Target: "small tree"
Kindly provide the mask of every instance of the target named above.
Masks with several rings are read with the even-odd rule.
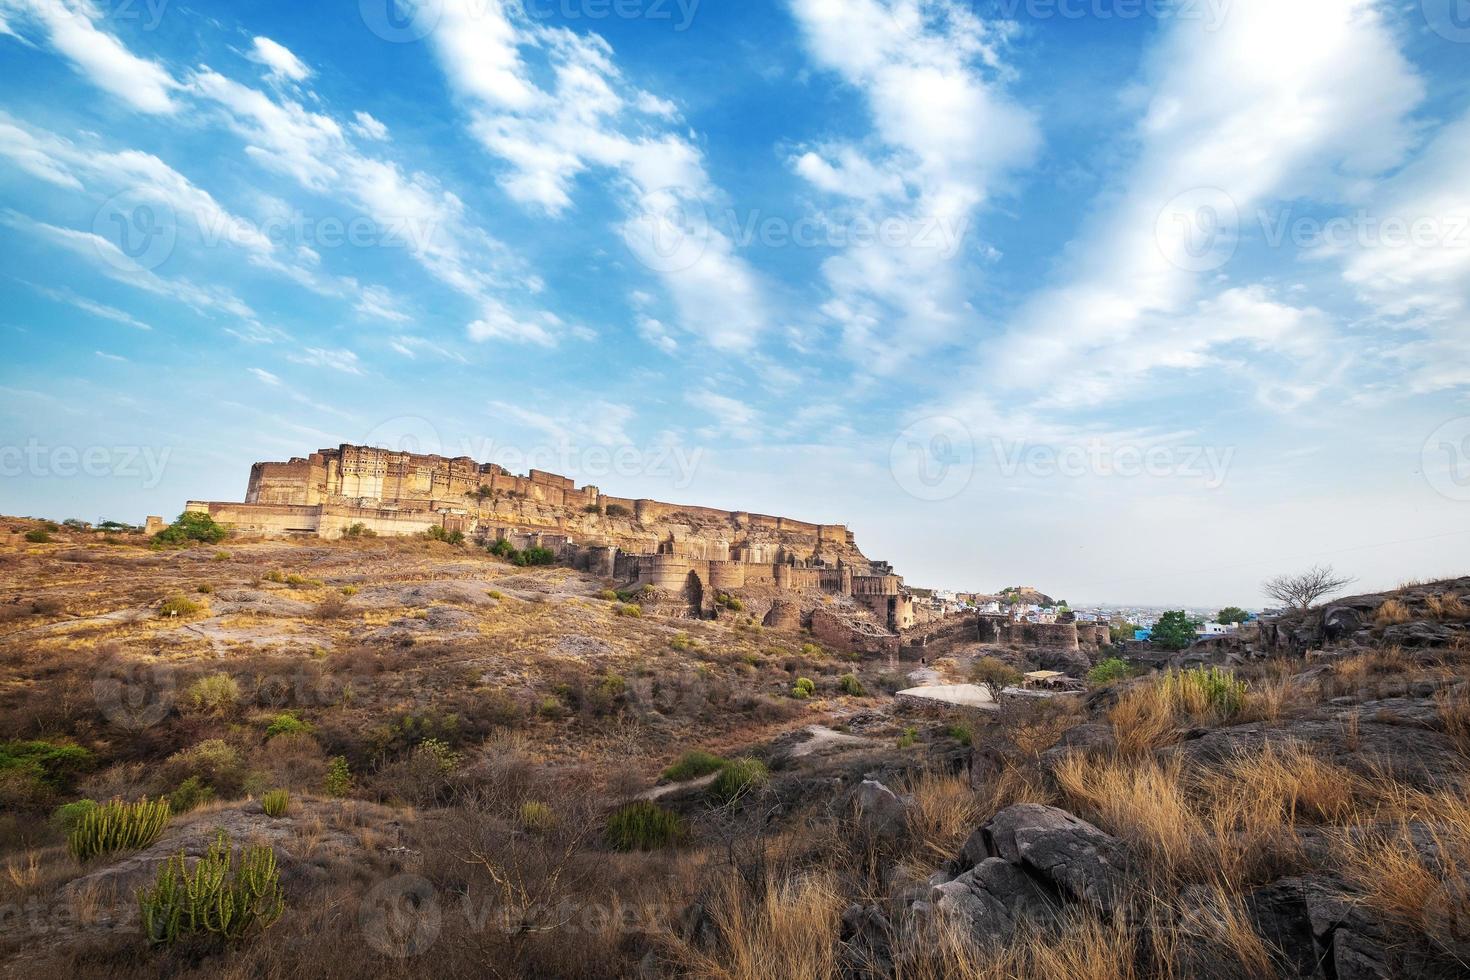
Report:
[[[1250,615],[1246,610],[1234,606],[1230,606],[1220,610],[1216,617],[1216,621],[1222,624],[1237,624],[1242,623],[1248,620]]]
[[[1166,650],[1181,650],[1190,646],[1194,641],[1196,634],[1194,625],[1185,612],[1177,610],[1165,612],[1151,631],[1151,640],[1154,645]]]
[[[992,656],[987,656],[981,658],[972,665],[970,672],[970,679],[972,683],[985,689],[993,700],[998,700],[1000,692],[1006,687],[1018,683],[1022,677],[1019,672],[1004,661]]]
[[[154,541],[163,544],[185,544],[194,541],[215,544],[229,536],[229,529],[214,521],[207,512],[185,512],[174,523],[154,537]]]
[[[1327,596],[1339,591],[1347,585],[1356,581],[1355,577],[1338,575],[1331,566],[1320,567],[1315,566],[1308,571],[1294,575],[1280,575],[1263,583],[1263,592],[1271,598],[1293,609],[1306,610]]]

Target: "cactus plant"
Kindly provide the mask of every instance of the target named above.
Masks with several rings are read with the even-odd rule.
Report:
[[[257,927],[262,932],[275,923],[284,912],[284,900],[274,850],[268,846],[253,846],[242,850],[232,847],[224,830],[219,830],[206,855],[189,866],[182,852],[171,858],[159,871],[153,887],[139,890],[138,899],[145,935],[152,945],[171,945],[184,935],[207,933],[235,941]]]
[[[277,789],[266,792],[261,799],[262,806],[266,814],[273,818],[279,818],[285,815],[289,807],[289,794],[287,790]]]
[[[144,799],[132,804],[117,800],[90,809],[80,815],[68,836],[68,849],[77,860],[86,861],[98,855],[147,847],[161,836],[171,817],[170,803],[165,799],[152,800]]]

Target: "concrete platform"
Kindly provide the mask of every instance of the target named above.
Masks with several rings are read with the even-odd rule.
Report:
[[[970,684],[957,685],[932,685],[913,688],[897,692],[896,697],[902,699],[909,699],[921,702],[987,710],[997,710],[998,706],[985,688]]]

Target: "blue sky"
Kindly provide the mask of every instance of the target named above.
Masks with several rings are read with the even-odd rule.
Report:
[[[218,4],[169,0],[0,0],[0,333],[0,512],[91,519],[177,513],[187,499],[240,499],[252,460],[285,458],[343,442],[372,442],[556,470],[613,492],[850,523],[868,554],[889,559],[916,584],[982,589],[1025,583],[1078,600],[1256,605],[1263,577],[1327,561],[1375,586],[1464,570],[1470,496],[1470,17],[1459,0],[1147,0],[580,0]]]

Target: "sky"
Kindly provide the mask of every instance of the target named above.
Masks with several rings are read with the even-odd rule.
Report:
[[[358,3],[0,0],[0,513],[94,520],[176,515],[189,499],[242,500],[250,465],[353,442],[553,470],[611,493],[849,524],[868,556],[890,560],[912,585],[985,591],[1026,584],[1073,602],[1260,606],[1265,577],[1328,563],[1372,590],[1470,568],[1470,16],[1461,0],[524,0],[362,0]]]

